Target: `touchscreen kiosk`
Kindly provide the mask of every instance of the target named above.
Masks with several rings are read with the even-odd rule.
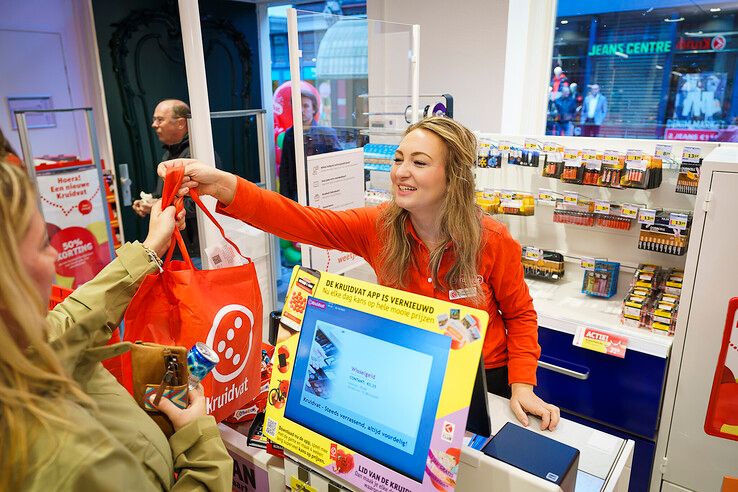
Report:
[[[451,344],[450,337],[372,315],[332,303],[309,298],[305,312],[284,416],[359,452],[419,482],[423,479],[427,456]]]

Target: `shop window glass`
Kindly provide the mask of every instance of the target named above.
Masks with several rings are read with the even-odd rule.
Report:
[[[738,5],[734,2],[704,2],[625,0],[616,4],[602,0],[583,2],[575,0],[559,0],[555,29],[546,133],[562,135],[715,141],[738,141],[738,108],[735,104],[738,48]]]

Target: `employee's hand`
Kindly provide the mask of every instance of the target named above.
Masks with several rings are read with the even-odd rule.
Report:
[[[191,188],[197,188],[197,192],[202,195],[209,195],[214,197],[225,206],[229,205],[232,201],[235,195],[237,180],[235,175],[218,169],[212,166],[206,165],[194,159],[173,159],[175,160],[165,161],[159,164],[157,172],[160,177],[165,178],[167,170],[169,167],[185,166],[185,175],[183,180],[182,187],[178,192],[178,195],[186,194]]]
[[[514,383],[511,385],[512,393],[510,401],[510,405],[513,412],[517,418],[523,425],[527,427],[529,423],[528,414],[539,416],[541,419],[541,430],[555,430],[560,420],[560,412],[559,408],[552,404],[548,404],[540,398],[534,393],[532,385],[523,383]]]
[[[148,236],[142,244],[154,251],[161,257],[168,251],[175,225],[180,230],[184,229],[185,223],[185,210],[180,211],[175,220],[175,207],[171,206],[161,209],[161,200],[156,200],[153,204],[150,215]]]
[[[153,203],[149,201],[140,199],[133,202],[132,207],[135,213],[141,217],[145,217],[151,213]]]
[[[159,405],[155,407],[167,416],[173,425],[175,432],[198,418],[207,414],[207,409],[203,386],[199,385],[195,390],[189,390],[189,406],[185,409],[181,409],[166,398],[161,398]],[[151,394],[151,400],[152,406],[155,395]]]

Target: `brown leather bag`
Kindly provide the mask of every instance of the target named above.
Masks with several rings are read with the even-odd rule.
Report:
[[[131,346],[131,358],[133,393],[134,398],[159,426],[168,438],[174,433],[173,425],[166,415],[154,408],[150,403],[150,397],[160,395],[167,398],[180,408],[186,408],[189,402],[188,389],[188,382],[189,372],[187,364],[187,348],[178,346],[168,346],[151,343],[136,342]]]

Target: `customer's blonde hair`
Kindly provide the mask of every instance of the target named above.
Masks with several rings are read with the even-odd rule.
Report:
[[[0,403],[0,490],[18,490],[34,468],[30,458],[30,450],[41,428],[50,429],[68,425],[64,410],[70,407],[61,403],[68,399],[92,406],[91,401],[63,369],[61,363],[48,343],[45,316],[47,309],[37,288],[21,263],[20,244],[27,233],[37,209],[35,192],[25,173],[19,168],[0,161],[0,273]]]
[[[472,132],[454,120],[446,117],[431,117],[414,124],[407,128],[405,135],[419,129],[433,133],[442,140],[446,149],[445,163],[446,191],[440,211],[440,242],[430,254],[430,269],[434,285],[443,289],[475,289],[477,293],[469,297],[479,305],[481,301],[481,290],[477,281],[477,273],[481,243],[481,212],[475,201],[475,182],[473,172],[477,154],[477,140]],[[383,245],[381,253],[382,266],[378,276],[381,283],[398,288],[406,287],[406,277],[410,262],[416,261],[412,254],[413,238],[407,233],[406,225],[410,212],[401,208],[393,200],[379,215],[379,229]],[[449,241],[452,245],[456,260],[442,280],[438,278],[440,263]]]

